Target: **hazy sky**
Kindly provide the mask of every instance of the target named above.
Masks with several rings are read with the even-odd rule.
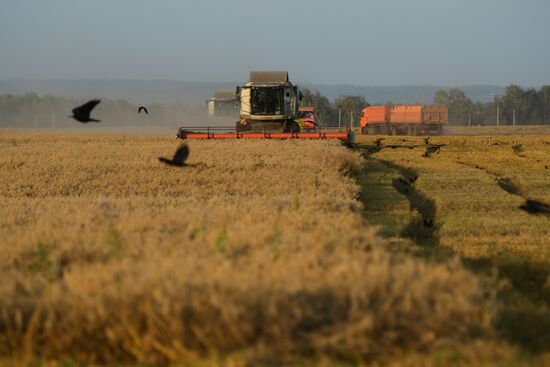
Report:
[[[338,1],[292,0],[261,1],[257,0],[148,0],[0,0],[0,78],[64,78],[170,79],[193,81],[245,81],[250,69],[271,69],[290,70],[292,79],[303,83],[375,85],[428,84],[437,85],[498,84],[518,83],[527,87],[550,83],[550,0],[342,0]]]

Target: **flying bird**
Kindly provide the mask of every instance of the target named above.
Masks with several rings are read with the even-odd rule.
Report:
[[[148,116],[148,111],[146,107],[142,106],[140,106],[138,110],[138,114],[142,112],[140,111],[144,111],[146,115],[147,114]]]
[[[90,113],[100,101],[99,99],[95,99],[89,101],[81,106],[77,107],[72,110],[73,116],[69,116],[82,123],[95,122],[100,122],[100,120],[90,118]]]
[[[182,144],[176,151],[173,158],[169,159],[164,157],[158,157],[159,161],[168,165],[180,167],[186,166],[185,160],[186,161],[189,155],[189,148],[186,144]]]

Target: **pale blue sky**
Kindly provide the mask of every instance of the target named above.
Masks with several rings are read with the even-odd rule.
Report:
[[[64,78],[168,79],[194,81],[244,81],[250,69],[276,69],[289,70],[293,79],[302,82],[322,84],[391,85],[414,84],[448,85],[517,83],[528,87],[550,83],[550,0],[380,0],[376,1],[344,0],[339,1],[289,0],[268,1],[252,0],[209,1],[199,0],[87,0],[0,0],[0,78]]]

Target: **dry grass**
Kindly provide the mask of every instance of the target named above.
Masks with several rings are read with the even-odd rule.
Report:
[[[365,227],[357,198],[360,188],[347,173],[361,165],[360,156],[333,142],[212,141],[190,142],[192,166],[177,170],[159,165],[155,157],[172,153],[177,143],[169,138],[132,136],[22,135],[3,132],[0,141],[0,354],[12,358],[70,358],[83,362],[176,362],[189,363],[213,356],[240,353],[253,356],[326,355],[335,358],[367,358],[428,351],[440,345],[459,345],[492,334],[492,299],[479,281],[455,261],[434,265],[406,255],[390,253],[371,228]]]
[[[450,125],[445,127],[444,134],[455,135],[484,135],[488,136],[501,135],[546,135],[550,134],[550,125],[518,125],[514,126],[504,125],[498,126],[494,125],[482,126],[466,126]]]
[[[445,144],[440,153],[434,154],[429,158],[424,157],[425,148],[423,139],[414,137],[394,138],[387,137],[382,142],[382,149],[371,156],[377,160],[394,163],[397,169],[393,169],[393,179],[409,172],[414,172],[419,178],[414,186],[434,201],[444,225],[439,232],[442,244],[470,258],[483,257],[495,251],[512,251],[517,255],[521,254],[533,260],[545,261],[549,258],[547,244],[550,239],[550,218],[543,215],[531,215],[519,208],[527,198],[550,203],[550,137],[545,136],[529,137],[434,137],[429,140],[431,144]],[[501,187],[502,180],[509,182],[511,187],[507,191]],[[364,144],[374,144],[373,138],[364,139]],[[403,147],[392,149],[383,147],[396,144]]]
[[[550,354],[550,249],[550,215],[529,213],[521,208],[528,198],[550,203],[550,136],[481,137],[433,137],[428,140],[435,144],[445,144],[439,153],[426,157],[423,137],[384,137],[378,148],[375,143],[377,137],[361,137],[369,157],[363,179],[365,184],[366,220],[382,226],[394,249],[413,252],[430,259],[443,259],[458,253],[469,268],[481,275],[497,272],[504,285],[499,294],[499,333],[528,351],[540,354]],[[418,177],[414,184],[405,192],[403,186],[399,186],[399,178]],[[421,223],[426,216],[433,218],[433,225],[428,228]]]

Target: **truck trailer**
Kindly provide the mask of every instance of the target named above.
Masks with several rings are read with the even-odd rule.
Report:
[[[384,106],[374,106],[363,109],[360,121],[361,134],[413,135],[436,134],[441,134],[444,126],[448,121],[448,109],[446,106],[424,105],[386,105]]]

